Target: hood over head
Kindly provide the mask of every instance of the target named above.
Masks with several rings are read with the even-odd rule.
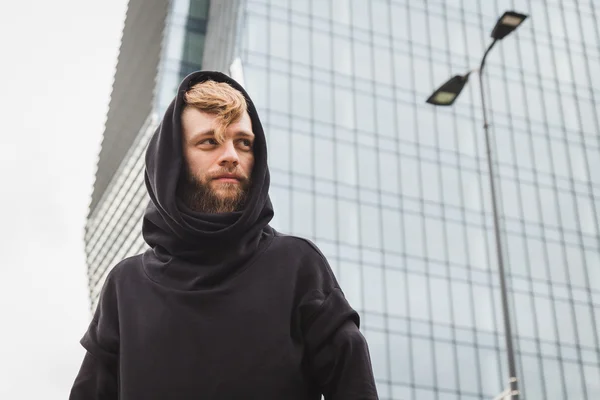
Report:
[[[164,284],[182,289],[196,289],[214,285],[236,271],[258,251],[266,238],[272,236],[273,231],[268,225],[274,213],[268,194],[270,180],[267,162],[267,148],[264,132],[254,105],[247,93],[235,80],[220,72],[200,71],[188,75],[181,83],[174,99],[167,109],[161,123],[150,140],[146,153],[145,185],[151,200],[143,217],[142,235],[151,248],[144,255],[144,265],[151,278]],[[186,168],[182,145],[182,112],[185,107],[184,95],[193,85],[208,80],[225,82],[243,94],[246,99],[254,136],[254,163],[248,196],[243,209],[237,212],[209,214],[192,211],[175,195],[182,171]]]

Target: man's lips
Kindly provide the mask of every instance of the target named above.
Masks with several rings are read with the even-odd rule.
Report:
[[[237,182],[241,181],[241,178],[239,176],[235,175],[221,175],[214,178],[212,179],[222,182]]]

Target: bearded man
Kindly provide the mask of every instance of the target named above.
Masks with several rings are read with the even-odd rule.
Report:
[[[81,342],[87,351],[71,392],[70,400],[234,399],[318,400],[323,394],[326,400],[378,399],[367,344],[359,329],[359,316],[348,303],[326,259],[314,244],[305,239],[281,234],[268,225],[273,215],[273,208],[268,195],[269,177],[265,136],[254,105],[242,87],[226,75],[216,72],[195,72],[184,79],[147,148],[145,180],[150,200],[143,219],[143,236],[150,248],[144,253],[123,260],[111,270],[103,287],[96,312]]]

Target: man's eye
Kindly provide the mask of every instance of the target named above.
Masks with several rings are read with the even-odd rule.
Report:
[[[205,144],[210,145],[216,145],[218,144],[216,140],[214,138],[211,138],[203,140],[198,144],[203,145]]]
[[[243,146],[248,147],[252,147],[252,141],[248,139],[241,139],[240,142]]]

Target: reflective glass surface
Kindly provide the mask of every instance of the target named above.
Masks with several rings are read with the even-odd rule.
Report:
[[[477,73],[473,75],[453,107],[436,108],[424,102],[447,79],[478,67],[498,17],[510,9],[531,15],[519,29],[498,43],[487,59],[484,82],[488,111],[501,234],[517,368],[523,399],[600,399],[600,239],[598,230],[600,210],[600,99],[599,6],[592,1],[459,0],[422,2],[403,0],[246,0],[242,16],[239,53],[244,69],[246,85],[263,118],[269,144],[275,229],[313,239],[325,252],[350,302],[363,316],[362,329],[369,342],[381,399],[492,399],[507,386],[508,374],[491,193]]]

